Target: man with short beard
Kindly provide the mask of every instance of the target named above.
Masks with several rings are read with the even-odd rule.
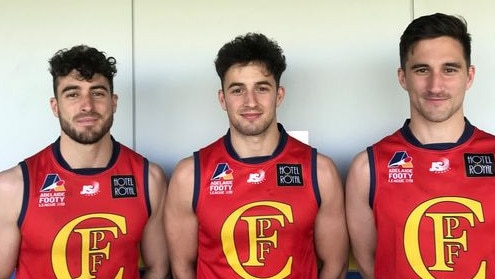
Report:
[[[80,45],[58,51],[50,60],[50,71],[53,77],[54,96],[50,101],[52,112],[60,120],[61,136],[52,144],[12,168],[0,173],[0,203],[3,207],[0,216],[0,278],[7,278],[16,269],[16,279],[39,278],[138,278],[140,252],[146,269],[144,278],[165,278],[168,273],[168,260],[163,229],[163,205],[167,185],[165,175],[160,167],[115,140],[110,132],[117,106],[117,96],[113,91],[113,78],[116,72],[116,60],[91,47]]]

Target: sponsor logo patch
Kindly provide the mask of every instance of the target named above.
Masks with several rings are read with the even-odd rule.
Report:
[[[65,206],[66,201],[65,200],[65,194],[66,190],[65,185],[65,181],[60,178],[58,174],[47,174],[40,190],[40,194],[38,204],[39,207],[54,207]]]
[[[303,186],[302,164],[277,164],[277,176],[278,186]]]
[[[467,153],[464,154],[464,158],[466,174],[469,177],[484,177],[495,176],[494,171],[494,155],[491,153],[483,154],[479,154]]]
[[[263,182],[265,179],[265,171],[261,169],[258,170],[258,171],[254,173],[250,173],[248,179],[247,178],[247,183],[255,184],[259,184]]]
[[[388,176],[388,183],[413,183],[413,162],[412,164],[413,158],[405,151],[396,151],[390,160],[388,164],[389,173]]]
[[[137,197],[137,189],[135,180],[134,176],[130,175],[123,175],[121,176],[112,176],[111,179],[112,197],[115,198],[122,198]]]
[[[210,195],[233,195],[233,182],[234,178],[233,175],[233,171],[227,163],[218,163],[214,172],[210,179],[209,192]]]
[[[439,161],[435,161],[431,163],[431,167],[430,167],[429,171],[435,173],[445,173],[449,171],[450,169],[450,163],[449,159],[445,158],[441,158]]]
[[[82,186],[82,190],[80,192],[81,195],[86,196],[94,196],[99,193],[99,183],[96,181],[91,184],[85,185]]]

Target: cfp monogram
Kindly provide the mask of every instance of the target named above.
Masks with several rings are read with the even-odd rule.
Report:
[[[261,201],[242,206],[228,216],[221,229],[221,235],[223,250],[228,263],[237,274],[243,278],[256,279],[260,279],[248,273],[244,267],[260,267],[264,266],[265,255],[269,253],[272,247],[276,249],[278,246],[278,233],[275,229],[270,235],[267,234],[275,221],[282,227],[286,227],[286,223],[293,223],[293,214],[290,206],[282,203],[270,201]],[[246,262],[241,263],[238,256],[236,246],[234,240],[234,230],[238,221],[242,221],[246,223],[248,230],[249,256]],[[280,214],[253,216],[242,216],[247,210],[261,206],[275,208]],[[268,278],[275,279],[280,279],[285,278],[290,275],[293,260],[291,255],[287,260],[284,267],[275,275]]]
[[[110,259],[111,241],[105,238],[105,232],[110,232],[115,239],[119,237],[119,234],[126,234],[126,225],[125,218],[121,216],[112,214],[89,214],[75,219],[68,223],[60,230],[55,239],[52,248],[52,253],[51,258],[54,271],[57,278],[74,278],[69,272],[66,255],[66,249],[68,240],[71,234],[75,233],[79,234],[81,241],[81,273],[79,277],[74,277],[77,279],[96,278],[95,274],[102,261]],[[94,218],[105,219],[116,225],[114,226],[76,229],[76,226],[82,222]],[[120,267],[113,279],[119,279],[123,278],[124,268]],[[98,244],[104,241],[106,241],[104,248],[99,248]],[[61,254],[65,256],[60,257]]]
[[[408,261],[411,267],[420,278],[431,279],[435,278],[429,271],[438,271],[453,272],[454,268],[448,265],[455,264],[454,257],[459,257],[459,252],[468,252],[467,234],[467,230],[462,230],[459,237],[454,237],[454,231],[458,229],[462,220],[466,220],[470,227],[475,227],[477,221],[483,224],[484,220],[483,210],[481,204],[477,201],[465,198],[457,197],[439,197],[425,202],[419,205],[409,216],[405,226],[404,241],[405,252]],[[421,220],[425,216],[432,220],[434,237],[435,253],[435,261],[434,265],[427,267],[424,262],[421,253],[418,240],[419,238],[419,228]],[[456,213],[448,212],[444,213],[438,212],[428,214],[427,210],[434,205],[445,202],[450,203],[455,203],[466,207],[469,211]],[[487,262],[482,260],[473,279],[485,279]]]

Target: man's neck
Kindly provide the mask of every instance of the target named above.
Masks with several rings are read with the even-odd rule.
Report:
[[[411,118],[411,122],[409,124],[409,128],[411,132],[421,144],[448,143],[453,143],[457,142],[462,135],[465,129],[465,124],[464,116],[454,116],[447,120],[440,122],[436,122],[426,121],[423,119],[418,120],[418,118]]]
[[[231,128],[230,131],[230,138],[232,146],[237,154],[240,158],[248,158],[265,156],[269,156],[273,154],[278,145],[280,138],[280,132],[278,129],[277,125],[272,125],[268,130],[263,133],[259,135],[253,136],[240,135],[237,131]]]
[[[92,144],[82,144],[75,141],[63,133],[62,133],[60,141],[60,151],[63,158],[71,168],[75,169],[90,168],[103,168],[107,166],[111,158],[113,150],[113,142],[109,133],[96,143]]]

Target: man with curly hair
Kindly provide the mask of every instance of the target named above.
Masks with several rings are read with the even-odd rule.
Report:
[[[0,214],[0,278],[6,278],[16,269],[16,279],[39,278],[138,278],[140,252],[146,268],[145,278],[165,278],[168,273],[168,261],[163,230],[163,204],[167,187],[165,175],[160,167],[115,140],[110,133],[118,98],[113,89],[113,78],[117,71],[115,59],[94,48],[82,45],[58,51],[50,60],[50,71],[53,77],[54,96],[50,101],[52,112],[59,120],[61,128],[60,137],[52,144],[13,167],[0,173],[0,203],[3,207]]]

